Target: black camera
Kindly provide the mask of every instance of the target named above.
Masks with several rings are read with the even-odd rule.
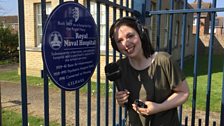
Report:
[[[138,99],[136,99],[134,103],[139,107],[143,108],[147,108],[147,105],[143,102]]]

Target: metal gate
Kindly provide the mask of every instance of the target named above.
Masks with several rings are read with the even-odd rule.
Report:
[[[194,42],[194,69],[193,73],[194,77],[193,83],[192,102],[192,109],[191,120],[189,125],[194,126],[195,124],[196,100],[197,78],[198,48],[200,25],[200,14],[203,12],[207,12],[211,14],[211,31],[209,44],[209,48],[208,75],[206,103],[205,125],[208,126],[209,124],[210,106],[210,99],[212,71],[213,44],[214,40],[214,34],[215,20],[216,12],[224,11],[224,7],[222,8],[216,8],[216,0],[213,0],[211,9],[201,9],[201,0],[198,0],[198,9],[191,9],[187,8],[187,0],[183,0],[183,8],[178,10],[174,8],[174,0],[169,0],[170,6],[170,10],[161,10],[162,0],[153,1],[149,0],[145,0],[145,4],[142,4],[142,14],[141,18],[145,21],[146,24],[150,24],[152,16],[156,16],[157,28],[156,33],[156,49],[160,51],[160,33],[161,15],[169,15],[169,25],[168,34],[169,32],[167,51],[172,54],[172,48],[173,18],[174,14],[182,14],[181,48],[180,55],[181,53],[180,64],[182,70],[184,67],[185,45],[185,38],[187,14],[192,13],[197,13],[196,36]],[[109,80],[101,81],[102,72],[105,72],[100,69],[105,67],[101,65],[102,60],[100,59],[96,69],[96,100],[97,106],[91,106],[92,101],[91,96],[91,84],[92,84],[91,80],[86,84],[87,86],[86,121],[86,125],[90,126],[94,125],[98,126],[103,125],[123,125],[125,121],[126,114],[126,110],[117,107],[114,97],[116,88],[112,84],[112,94],[109,93]],[[97,23],[99,34],[101,30],[100,25],[101,18],[100,11],[101,5],[104,5],[106,9],[106,22],[105,39],[106,43],[105,47],[106,49],[104,54],[105,56],[105,64],[109,64],[111,57],[114,62],[117,57],[116,51],[109,52],[109,20],[112,16],[112,22],[119,17],[128,16],[136,14],[136,11],[134,11],[134,3],[139,0],[125,0],[127,1],[120,0],[119,2],[115,0],[111,1],[107,0],[95,0],[97,8],[96,25]],[[19,25],[20,57],[21,75],[22,113],[22,117],[23,126],[28,126],[27,98],[26,59],[25,37],[24,20],[24,0],[18,0],[19,10]],[[50,125],[49,122],[49,96],[48,77],[45,66],[42,72],[44,80],[44,125],[46,126]],[[75,109],[75,116],[74,125],[82,125],[80,119],[84,116],[80,114],[80,92],[78,89],[75,93],[75,107],[69,109]],[[66,91],[61,90],[61,125],[63,126],[67,125],[66,120]],[[213,125],[216,125],[216,123],[220,123],[220,126],[224,126],[224,77],[222,77],[222,99],[221,103],[220,122],[214,122]],[[41,0],[42,14],[42,24],[43,28],[47,18],[46,13],[46,0]],[[185,125],[188,125],[188,118],[182,119],[182,110],[180,106],[180,120],[185,120]],[[102,89],[100,87],[100,83],[106,83],[105,84],[105,94],[101,94]],[[92,114],[91,110],[95,107],[96,111],[95,120],[92,119]],[[151,11],[151,3],[156,3],[156,9],[153,11]],[[86,0],[86,6],[90,11],[90,4],[91,0]],[[102,110],[102,102],[104,102],[105,107]],[[63,0],[59,0],[59,3],[63,3]],[[201,125],[200,119],[198,125]],[[113,111],[109,112],[110,108]],[[223,67],[223,74],[224,72],[224,65]],[[101,100],[103,96],[104,101]]]

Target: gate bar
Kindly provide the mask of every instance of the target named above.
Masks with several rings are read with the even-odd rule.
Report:
[[[117,113],[116,109],[117,111],[116,106],[116,101],[115,97],[116,91],[116,86],[114,82],[113,83],[113,99],[112,97],[113,102],[112,100],[113,106],[113,114],[112,112],[113,120],[112,118],[113,122],[112,125],[115,126],[116,126],[116,111]],[[113,62],[117,61],[116,60],[116,50],[113,49]],[[114,17],[114,21],[112,22],[115,22],[116,18],[116,16],[112,16]],[[116,15],[116,13],[113,13],[113,15]],[[115,11],[117,10],[115,9],[114,9]]]
[[[100,97],[100,55],[99,57],[99,61],[97,67],[97,84],[96,82],[97,86],[97,90],[96,88],[97,92],[97,104],[96,108],[97,106],[96,110],[97,108],[97,114],[96,118],[97,117],[96,121],[96,125],[99,126],[100,126],[100,100],[101,102]],[[95,2],[97,3],[97,30],[99,34],[98,35],[98,42],[100,42],[100,16],[101,18],[100,13],[100,4],[99,2]],[[99,47],[100,49],[100,46]]]
[[[109,83],[108,79],[106,79],[105,86],[105,126],[108,126],[109,122]],[[108,44],[109,40],[109,7],[108,5],[104,5],[106,6],[106,20],[105,18],[106,22],[106,59],[105,61],[107,65],[109,62],[109,42]]]
[[[204,12],[208,13],[215,12],[224,12],[224,8],[213,8],[209,9],[189,9],[183,10],[185,9],[175,10],[165,10],[151,11],[146,11],[146,15],[152,16],[153,15],[169,14],[175,14],[190,13],[197,13],[201,12],[200,13]]]
[[[25,43],[25,33],[24,16],[24,0],[18,0],[19,19],[19,40],[20,46],[19,44],[20,52],[20,65],[21,71],[20,69],[21,81],[21,89],[22,105],[22,124],[23,126],[27,126],[28,125],[28,121],[27,104],[27,88],[26,71],[26,60]]]
[[[87,126],[91,126],[91,79],[90,79],[87,84],[87,89],[88,93],[87,96]]]
[[[113,121],[112,126],[116,126],[116,102],[115,98],[116,88],[114,81],[113,83],[113,97],[112,98],[113,102],[112,100],[113,108],[112,119]],[[117,21],[116,20],[116,8],[113,8],[113,22]],[[116,60],[116,51],[117,50],[113,49],[113,62],[117,61]],[[116,0],[113,0],[114,5],[116,2]]]
[[[223,126],[224,125],[224,60],[223,60],[222,101],[221,101],[220,126]],[[223,58],[224,59],[224,58]]]
[[[65,90],[61,89],[61,126],[65,126],[66,124],[66,115],[65,117],[66,113],[66,103],[65,94]]]
[[[213,48],[214,38],[214,34],[215,20],[216,12],[212,12],[211,15],[211,25],[210,23],[211,27],[210,39],[209,46],[209,52],[208,67],[208,81],[207,85],[206,100],[206,109],[205,122],[205,126],[208,126],[209,125],[209,121],[210,107],[210,102],[211,86],[212,70],[212,65],[213,61],[212,63],[213,55]],[[213,0],[212,8],[215,8],[216,6],[216,0]]]
[[[65,126],[66,124],[66,105],[65,96],[65,92],[62,88],[61,90],[61,126]],[[59,2],[61,5],[64,1],[65,0],[59,0]]]
[[[88,91],[87,98],[87,126],[91,126],[91,77],[90,79],[87,83],[87,93]],[[87,0],[87,8],[90,13],[90,0]]]
[[[119,113],[118,111],[119,117],[118,115],[119,124],[117,125],[122,126],[123,126],[122,115],[123,109],[120,105],[119,107],[119,111],[118,109]],[[119,10],[120,16],[119,14],[120,18],[123,17],[123,9],[121,9]],[[124,7],[123,6],[123,0],[120,0],[120,6]],[[123,58],[122,57],[122,55],[120,52],[119,54],[119,59]]]
[[[159,13],[157,16],[157,25],[158,23],[157,28],[156,41],[156,50],[159,51],[160,49],[160,30],[161,20],[161,16]],[[157,4],[158,2],[157,6],[157,10],[161,10],[161,0],[157,0]]]
[[[116,9],[125,10],[130,11],[128,12],[133,12],[133,10],[129,8],[122,5],[117,4],[116,5],[116,0],[114,0],[115,2],[112,2],[108,0],[96,0],[96,2],[103,3],[104,5],[108,5]],[[122,0],[122,1],[123,1],[124,0]]]
[[[80,119],[79,121],[80,117],[80,113],[79,115],[80,110],[79,112],[80,104],[79,106],[80,99],[79,95],[80,97],[79,93],[80,95],[79,90],[76,90],[75,93],[75,101],[76,107],[75,105],[76,110],[75,108],[76,112],[76,117],[75,115],[76,119],[75,117],[76,124],[75,122],[76,126],[79,126],[80,124]]]
[[[197,73],[198,69],[198,45],[199,41],[200,29],[200,19],[201,13],[199,12],[197,12],[197,16],[196,29],[195,47],[194,60],[194,68],[193,77],[194,75],[193,82],[193,88],[192,103],[192,111],[191,126],[195,126],[195,118],[196,106],[196,102],[197,86],[197,79],[198,71]],[[197,4],[197,8],[200,9],[201,7],[201,0],[199,0]]]
[[[46,67],[46,66],[43,62],[42,78],[43,76],[44,84],[44,124],[45,126],[49,126],[49,90],[48,83],[49,83],[48,79],[48,75]],[[41,0],[41,6],[42,10],[41,8],[42,20],[42,28],[43,30],[45,25],[45,24],[47,16],[46,15],[46,0]],[[44,31],[42,30],[42,31],[43,33]]]
[[[169,34],[168,38],[169,36],[168,41],[168,53],[171,54],[172,54],[172,41],[173,27],[173,14],[170,14],[169,28]],[[170,9],[173,10],[174,8],[174,0],[170,0]]]
[[[184,67],[185,48],[186,34],[185,35],[186,31],[187,18],[187,14],[185,14],[187,13],[183,14],[182,19],[183,24],[181,25],[183,26],[181,36],[182,36],[181,43],[182,47],[181,45],[181,58],[180,67],[182,71]],[[179,119],[182,124],[182,105],[180,105],[179,108]],[[184,4],[183,9],[187,9],[187,0],[184,0]]]

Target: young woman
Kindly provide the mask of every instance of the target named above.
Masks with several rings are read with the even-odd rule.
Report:
[[[172,56],[165,52],[155,52],[152,47],[150,41],[147,31],[143,27],[141,23],[134,18],[130,17],[124,17],[119,19],[111,26],[110,33],[111,43],[113,48],[121,53],[125,55],[125,58],[118,60],[117,63],[121,71],[121,77],[117,83],[121,87],[125,90],[116,91],[116,100],[120,106],[127,106],[129,119],[127,125],[134,126],[180,126],[180,121],[178,120],[178,116],[177,107],[182,104],[186,101],[189,95],[189,91],[186,80],[184,75],[175,61]],[[146,107],[145,108],[137,105],[135,102],[138,99],[144,103]]]

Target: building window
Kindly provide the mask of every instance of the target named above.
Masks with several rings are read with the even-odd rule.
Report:
[[[150,24],[148,25],[150,25],[148,31],[149,29],[150,40],[151,38],[151,43],[154,48],[156,48],[156,36],[154,30],[155,32],[157,27],[156,26],[156,18],[158,17],[154,16],[150,16],[152,17],[148,20],[150,20]],[[153,2],[151,2],[151,9],[152,11],[156,10],[156,4]]]
[[[100,5],[100,49],[101,51],[105,51],[106,49],[106,9],[104,5]],[[96,23],[97,19],[97,5],[96,3],[91,1],[90,4],[90,12],[92,15]]]
[[[198,18],[194,17],[193,24],[195,27],[197,24],[197,19]]]
[[[177,47],[177,46],[179,39],[180,34],[179,33],[179,24],[180,26],[179,21],[176,21],[175,30],[174,39],[173,48]]]
[[[169,21],[170,23],[169,18],[170,15],[165,15],[165,21],[164,19],[165,23],[165,27],[164,32],[165,30],[165,34],[164,38],[165,36],[164,43],[164,48],[166,49],[168,44],[169,34]]]
[[[39,2],[38,4],[34,4],[35,12],[35,43],[36,41],[35,46],[37,47],[41,47],[42,39],[42,18],[41,9],[41,5]],[[46,3],[46,13],[47,17],[49,16],[52,10],[51,9],[51,3]]]
[[[211,27],[209,27],[209,35],[211,32]],[[214,35],[216,32],[216,28],[214,28]]]

